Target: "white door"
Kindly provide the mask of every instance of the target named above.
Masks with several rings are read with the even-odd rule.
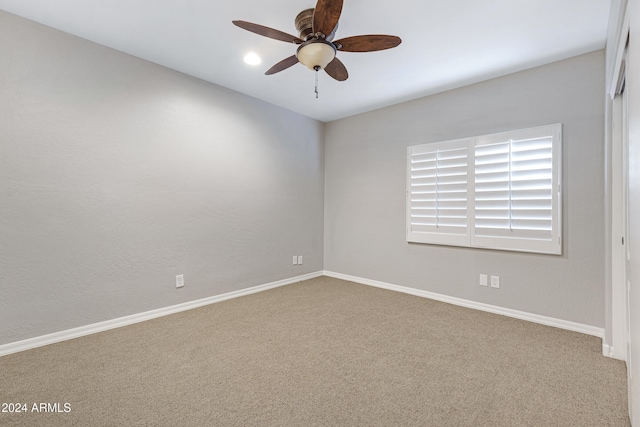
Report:
[[[623,269],[622,273],[626,289],[626,355],[628,378],[628,386],[629,402],[632,402],[631,373],[631,319],[630,305],[632,288],[629,277],[631,254],[630,255],[629,210],[629,161],[628,100],[627,91],[623,89],[621,94],[622,138],[622,154],[623,176],[622,207],[623,219],[622,223],[623,263]],[[631,404],[629,408],[631,418]]]
[[[631,313],[630,308],[632,287],[630,281],[630,264],[629,189],[629,136],[628,113],[628,98],[626,64],[627,49],[624,48],[620,61],[619,74],[614,82],[616,95],[613,102],[613,124],[611,158],[612,173],[611,177],[612,217],[611,240],[612,293],[613,357],[627,361],[629,403],[632,402],[631,335]],[[629,405],[630,417],[632,405]]]

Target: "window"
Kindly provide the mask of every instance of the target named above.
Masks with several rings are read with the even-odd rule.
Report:
[[[407,164],[407,241],[412,242],[556,254],[561,254],[561,124],[551,125],[477,137],[408,147]]]

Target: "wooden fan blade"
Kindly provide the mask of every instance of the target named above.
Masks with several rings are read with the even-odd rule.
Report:
[[[397,46],[401,43],[401,39],[397,36],[381,35],[363,35],[359,36],[355,36],[342,39],[333,42],[339,51],[352,52],[367,52],[383,50],[393,48]]]
[[[287,58],[279,62],[273,66],[268,70],[265,73],[265,75],[270,75],[284,70],[298,63],[298,59],[295,54],[292,56]]]
[[[348,73],[346,68],[342,62],[335,56],[334,59],[325,67],[325,71],[334,79],[340,81],[345,81],[348,77]]]
[[[341,13],[343,4],[343,0],[318,0],[318,1],[314,10],[312,26],[314,34],[319,32],[326,36],[330,35],[338,23]]]
[[[278,30],[245,21],[237,20],[231,22],[241,28],[260,35],[274,39],[287,42],[291,42],[297,44],[303,43],[303,40],[297,37],[283,32]]]

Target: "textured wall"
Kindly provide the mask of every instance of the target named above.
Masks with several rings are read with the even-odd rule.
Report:
[[[324,124],[319,122],[31,22],[0,12],[0,231],[0,344],[2,344],[321,270],[323,266],[323,246]],[[186,288],[175,290],[176,274],[185,274]],[[304,255],[304,266],[292,267],[292,255]]]
[[[327,125],[325,160],[325,269],[338,272],[599,327],[604,327],[604,210],[603,206],[604,68],[604,51],[592,53],[425,98],[333,122]],[[417,244],[408,244],[405,240],[405,182],[407,146],[548,124],[563,123],[563,256],[552,256]],[[479,273],[501,276],[500,290],[478,286]]]

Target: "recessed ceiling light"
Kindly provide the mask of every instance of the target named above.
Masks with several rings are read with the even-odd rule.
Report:
[[[249,52],[244,58],[245,63],[246,63],[253,66],[258,65],[262,62],[260,57],[255,53],[253,52]]]

